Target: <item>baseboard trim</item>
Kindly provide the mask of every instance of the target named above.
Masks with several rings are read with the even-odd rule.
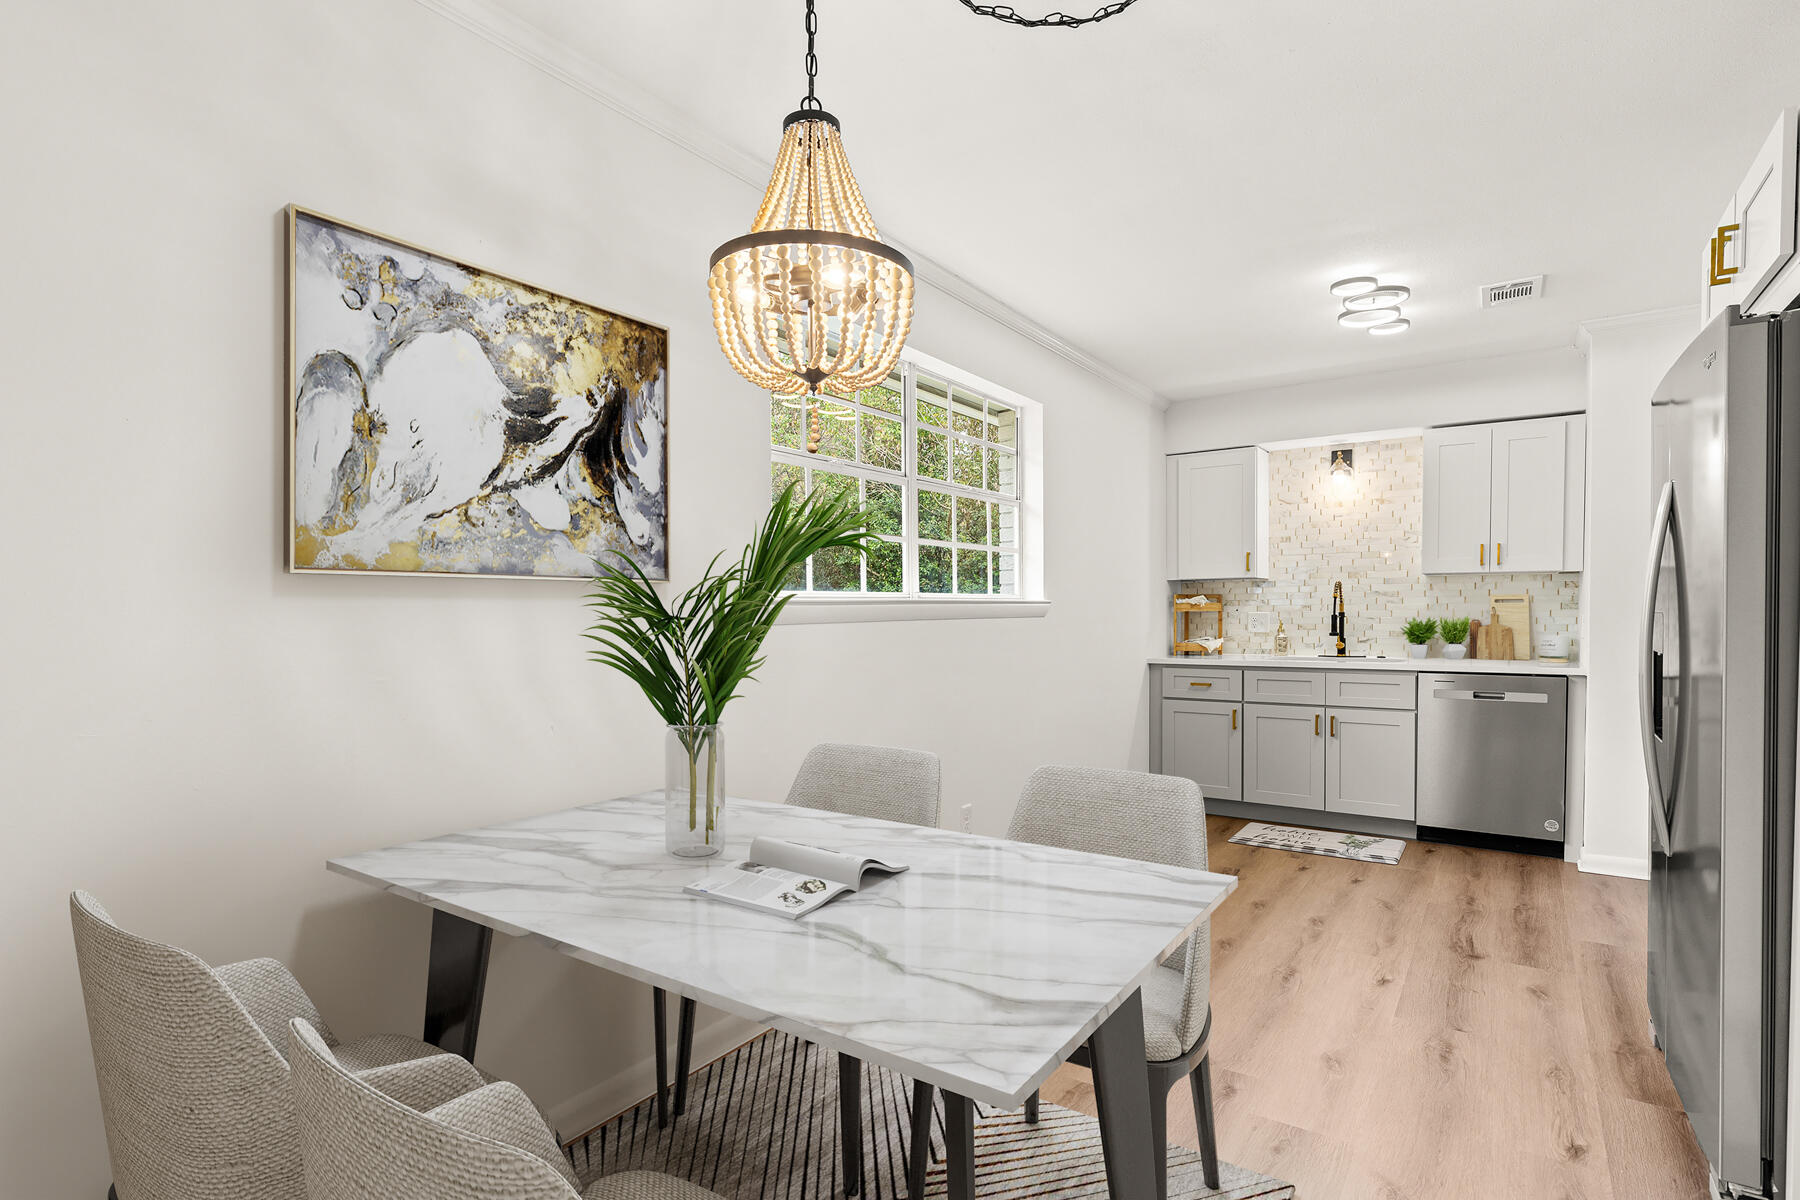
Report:
[[[1594,854],[1583,851],[1577,862],[1578,869],[1583,872],[1644,880],[1648,880],[1650,873],[1648,859],[1631,856]]]
[[[566,1141],[599,1127],[655,1093],[654,1039],[645,1039],[646,1056],[598,1084],[550,1107],[549,1114],[558,1135]],[[694,1071],[763,1033],[764,1028],[748,1021],[713,1013],[714,1020],[698,1022],[695,1032]],[[675,1062],[673,1038],[675,1022],[671,1022],[670,1070]]]

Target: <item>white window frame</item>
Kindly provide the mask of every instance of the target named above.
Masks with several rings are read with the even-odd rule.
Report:
[[[907,346],[902,353],[902,471],[771,446],[769,461],[902,486],[903,593],[808,591],[797,592],[784,610],[782,621],[795,624],[853,621],[1040,617],[1048,613],[1049,602],[1044,593],[1042,514],[1042,406],[1036,401]],[[937,492],[1017,505],[1015,596],[918,592],[918,552],[920,545],[951,545],[934,539],[922,543],[917,531],[917,494],[921,481]],[[916,385],[919,374],[1012,408],[1017,415],[1015,431],[1015,496],[1007,496],[946,481],[920,480],[916,473],[917,440]]]

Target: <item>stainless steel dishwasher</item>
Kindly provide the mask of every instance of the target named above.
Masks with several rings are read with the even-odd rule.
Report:
[[[1421,675],[1418,702],[1418,768],[1416,818],[1419,838],[1557,855],[1563,852],[1566,792],[1567,678],[1553,676],[1446,674]]]

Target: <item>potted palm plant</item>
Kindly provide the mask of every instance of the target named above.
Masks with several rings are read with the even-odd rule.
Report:
[[[1438,623],[1439,632],[1445,642],[1444,657],[1448,659],[1463,659],[1466,654],[1465,642],[1469,632],[1470,620],[1464,616],[1457,618],[1445,618]]]
[[[838,547],[863,549],[873,542],[853,493],[835,494],[820,489],[798,501],[792,484],[781,493],[739,559],[722,567],[716,556],[701,579],[667,604],[636,563],[600,563],[586,603],[596,617],[584,636],[597,644],[588,652],[593,660],[615,668],[636,682],[668,727],[665,739],[665,831],[667,850],[682,857],[716,855],[724,840],[725,761],[719,720],[725,707],[763,664],[762,644],[793,593],[783,591],[784,581],[814,553]]]
[[[1430,641],[1438,634],[1438,621],[1426,618],[1413,618],[1406,621],[1402,630],[1403,636],[1409,645],[1409,655],[1414,658],[1426,658]]]

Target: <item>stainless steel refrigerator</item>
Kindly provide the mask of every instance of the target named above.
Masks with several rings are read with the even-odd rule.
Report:
[[[1707,327],[1665,376],[1652,401],[1653,478],[1656,514],[1645,589],[1640,690],[1652,832],[1648,993],[1654,1035],[1722,1195],[1785,1195],[1788,1020],[1800,587],[1800,313],[1745,319],[1733,307]]]

